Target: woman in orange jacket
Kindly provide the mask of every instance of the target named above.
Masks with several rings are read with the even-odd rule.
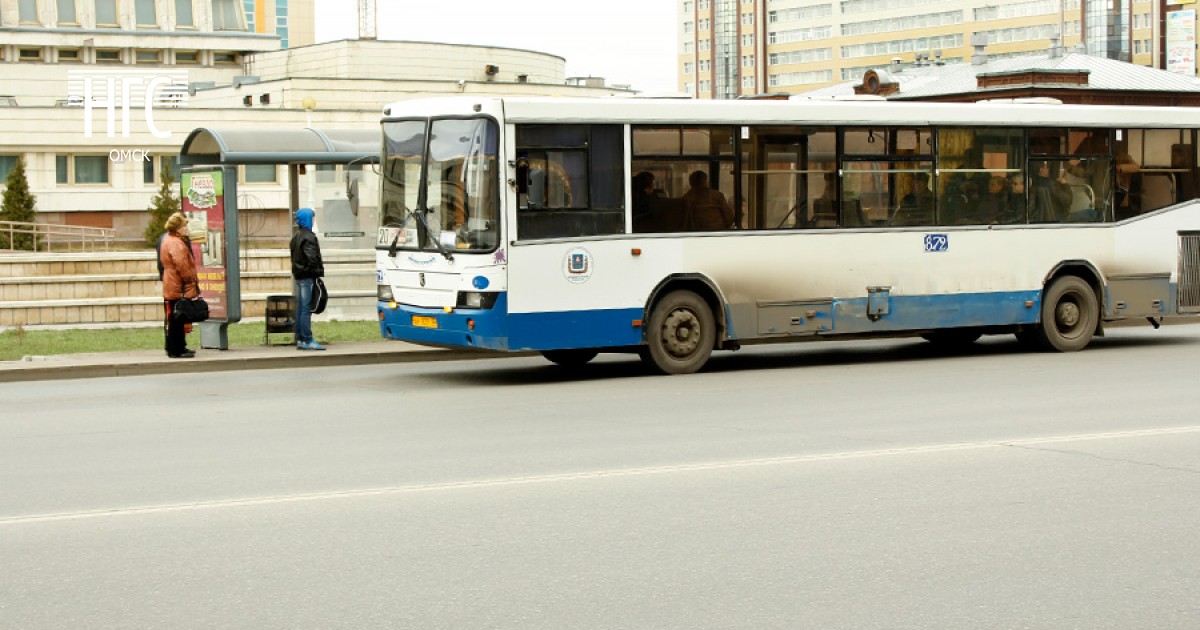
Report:
[[[166,324],[166,354],[172,358],[191,358],[195,356],[194,352],[186,347],[185,324],[173,318],[172,314],[178,301],[184,298],[194,298],[199,296],[198,280],[194,257],[187,235],[188,220],[182,213],[174,213],[168,219],[164,226],[167,232],[162,241],[159,255],[163,270],[163,296],[165,304]]]

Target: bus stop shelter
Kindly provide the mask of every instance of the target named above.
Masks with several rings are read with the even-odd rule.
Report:
[[[346,171],[345,195],[312,204],[326,236],[367,237],[367,231],[358,220],[358,186],[364,164],[378,164],[381,142],[378,129],[256,128],[252,127],[220,128],[201,127],[192,131],[182,145],[179,156],[181,201],[185,212],[206,231],[198,237],[201,257],[197,262],[202,295],[216,306],[211,320],[201,324],[201,348],[228,349],[227,326],[241,319],[240,240],[238,230],[237,167],[247,165],[286,165],[288,169],[288,209],[291,216],[302,206],[300,178],[302,168],[319,165],[342,165]],[[310,197],[314,186],[310,182]]]

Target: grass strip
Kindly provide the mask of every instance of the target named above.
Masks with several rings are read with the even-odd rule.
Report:
[[[18,360],[27,355],[41,356],[61,354],[109,352],[164,349],[164,332],[160,326],[131,328],[73,329],[28,329],[17,327],[0,332],[0,361]],[[322,343],[382,341],[379,324],[374,321],[325,321],[313,323],[314,338]],[[246,347],[264,344],[264,322],[248,322],[229,325],[228,332],[230,347]],[[187,335],[189,347],[198,348],[200,341],[200,325],[193,325],[193,332]],[[293,335],[280,333],[269,336],[272,344],[293,343]]]

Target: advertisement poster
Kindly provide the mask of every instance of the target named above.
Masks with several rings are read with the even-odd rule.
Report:
[[[226,268],[224,236],[225,232],[225,202],[222,170],[217,169],[210,171],[182,172],[181,187],[182,212],[189,218],[188,230],[193,254],[195,258],[201,294],[209,304],[211,320],[224,320],[228,319],[228,303],[229,297]]]
[[[1166,71],[1193,76],[1196,72],[1196,49],[1195,34],[1196,14],[1195,10],[1168,12],[1166,18]]]

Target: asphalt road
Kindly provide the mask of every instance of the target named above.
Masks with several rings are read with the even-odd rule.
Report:
[[[719,354],[705,373],[678,377],[650,376],[630,357],[610,357],[573,374],[534,358],[153,376],[0,385],[0,628],[1200,628],[1200,401],[1196,396],[1200,325],[1115,330],[1081,354],[1029,354],[1005,336],[948,357],[915,340],[798,344]]]

